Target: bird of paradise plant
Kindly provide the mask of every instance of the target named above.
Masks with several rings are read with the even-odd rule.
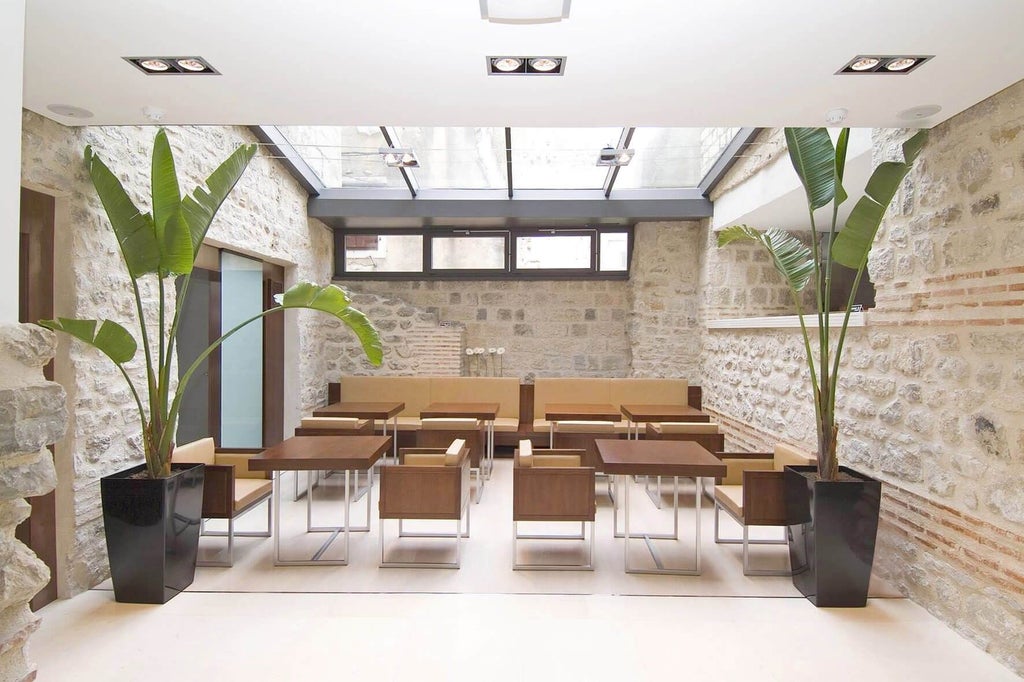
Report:
[[[138,387],[126,367],[136,356],[138,341],[124,326],[112,320],[58,318],[40,321],[41,326],[68,334],[98,349],[112,361],[128,384],[142,423],[142,438],[149,477],[169,477],[177,421],[186,385],[207,357],[228,338],[252,322],[287,309],[304,308],[325,312],[341,320],[356,334],[370,363],[381,365],[382,349],[379,334],[363,313],[352,307],[348,294],[336,285],[296,284],[279,297],[277,305],[238,324],[208,346],[174,384],[172,373],[174,344],[196,257],[215,215],[241,177],[256,152],[256,144],[241,145],[190,195],[182,197],[166,130],[160,129],[156,134],[152,156],[151,183],[151,213],[137,208],[114,173],[103,162],[88,145],[84,152],[86,166],[115,235],[130,278],[145,364],[145,388]],[[157,277],[158,295],[155,310],[143,306],[139,280],[150,275]],[[165,295],[167,278],[184,278],[177,290],[173,312],[167,310]]]
[[[791,234],[776,228],[761,230],[744,225],[730,226],[718,234],[719,247],[738,241],[753,241],[766,249],[775,268],[784,278],[798,313],[812,389],[816,420],[818,448],[818,475],[823,480],[837,480],[839,473],[837,450],[836,397],[841,360],[854,301],[879,226],[899,186],[911,169],[927,139],[927,131],[922,129],[902,144],[904,161],[886,161],[873,170],[863,194],[840,229],[838,225],[839,206],[849,198],[843,184],[849,129],[842,129],[835,144],[825,128],[785,128],[790,159],[806,192],[811,240],[810,248]],[[834,330],[829,317],[834,262],[855,270],[855,280],[845,307],[841,326]],[[810,283],[814,284],[817,338],[813,344],[804,317],[805,311],[801,292]],[[815,210],[831,205],[831,219],[826,230],[818,227]]]

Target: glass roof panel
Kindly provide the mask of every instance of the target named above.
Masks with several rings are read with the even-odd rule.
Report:
[[[388,146],[378,126],[277,126],[279,130],[292,145],[327,187],[343,187],[347,188],[370,187],[390,188],[406,186],[399,169],[385,166],[378,149]]]
[[[455,127],[395,127],[396,146],[414,150],[420,165],[412,171],[421,188],[444,189],[499,189],[507,187],[504,128]]]
[[[609,169],[595,165],[602,147],[616,145],[622,132],[622,127],[604,128],[513,128],[511,133],[512,151],[512,171],[514,187],[520,189],[601,189]]]
[[[697,186],[728,144],[738,132],[740,128],[636,128],[629,147],[637,151],[630,164],[621,168],[613,189],[678,188]]]

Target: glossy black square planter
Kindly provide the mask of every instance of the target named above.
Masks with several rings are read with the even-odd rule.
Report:
[[[164,479],[130,478],[133,474],[145,470],[145,464],[101,478],[101,494],[106,542],[115,598],[118,602],[163,604],[189,586],[194,578],[202,510],[204,466],[192,464],[172,465],[171,476]]]
[[[844,466],[839,470],[856,480],[818,481],[816,466],[786,466],[784,475],[790,557],[794,585],[810,601],[820,607],[863,607],[866,603],[876,541],[881,495],[881,482]]]

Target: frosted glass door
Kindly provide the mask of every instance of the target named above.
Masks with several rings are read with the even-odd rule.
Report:
[[[221,354],[221,445],[225,447],[262,447],[263,421],[263,331],[262,319],[248,325],[223,343]],[[223,251],[221,255],[221,320],[224,333],[241,322],[261,313],[263,304],[263,266],[260,261]]]

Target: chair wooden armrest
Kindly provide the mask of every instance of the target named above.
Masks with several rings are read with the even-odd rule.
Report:
[[[381,471],[379,510],[379,519],[438,519],[459,520],[462,515],[464,492],[468,495],[468,459],[464,458],[459,466],[438,466],[416,467],[403,465],[384,467]]]
[[[596,509],[595,492],[595,469],[591,467],[515,467],[513,474],[513,521],[594,521]]]
[[[771,470],[744,470],[743,475],[743,520],[745,525],[752,526],[762,525],[769,526],[783,526],[787,524],[784,494],[784,483],[783,472]]]
[[[203,504],[202,517],[207,518],[216,518],[221,519],[232,518],[234,514],[235,482],[235,466],[231,464],[205,464],[203,495]]]

